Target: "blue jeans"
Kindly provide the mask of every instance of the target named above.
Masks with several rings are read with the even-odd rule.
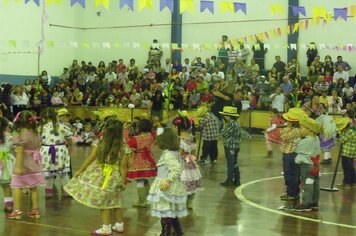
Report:
[[[237,157],[240,149],[238,148],[232,148],[224,147],[225,153],[226,162],[227,166],[227,177],[226,181],[230,182],[234,182],[238,184],[239,186],[240,182],[240,175]]]
[[[343,184],[355,184],[356,182],[356,174],[353,162],[353,159],[345,156],[341,156],[342,160],[342,166],[344,174]]]
[[[284,176],[285,184],[287,188],[287,195],[293,197],[297,197],[299,194],[300,190],[299,185],[300,181],[299,174],[299,166],[295,162],[296,153],[283,153],[283,164]]]

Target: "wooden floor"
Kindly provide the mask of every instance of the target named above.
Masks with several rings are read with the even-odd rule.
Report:
[[[226,170],[224,162],[223,150],[219,141],[219,159],[216,165],[204,165],[201,169],[204,179],[205,190],[197,194],[194,204],[194,209],[189,216],[181,220],[186,236],[217,236],[221,235],[228,236],[240,235],[249,236],[268,236],[279,235],[292,236],[296,235],[345,236],[356,235],[356,188],[350,189],[341,189],[337,192],[321,192],[320,201],[320,211],[307,213],[293,213],[277,211],[277,208],[283,204],[278,197],[284,192],[283,179],[281,175],[282,168],[281,155],[276,146],[273,159],[264,159],[265,150],[264,141],[261,136],[253,136],[252,138],[243,140],[239,157],[242,185],[238,190],[220,187],[219,183],[224,180]],[[6,219],[4,213],[0,212],[0,235],[29,236],[49,236],[69,235],[74,236],[89,235],[91,230],[98,228],[101,223],[99,212],[84,206],[71,199],[61,199],[58,194],[54,199],[45,201],[43,188],[41,191],[41,209],[43,217],[36,221],[25,218],[20,221],[11,221]],[[125,235],[130,236],[155,236],[160,234],[160,224],[158,219],[150,216],[148,209],[140,209],[132,208],[131,205],[137,198],[135,185],[131,183],[124,193]],[[321,186],[330,186],[335,163],[338,146],[333,149],[333,166],[322,166]],[[77,168],[88,154],[90,148],[76,147],[73,154],[73,168]],[[337,183],[341,182],[342,175],[340,171],[337,177]],[[29,202],[29,196],[24,194],[24,201]],[[4,199],[2,193],[0,193],[0,199]],[[0,207],[4,208],[1,200]]]

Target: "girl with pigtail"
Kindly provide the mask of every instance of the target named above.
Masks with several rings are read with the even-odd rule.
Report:
[[[199,167],[196,163],[196,158],[195,154],[196,146],[196,142],[194,136],[195,132],[194,131],[194,124],[193,120],[188,118],[184,116],[180,116],[173,120],[173,125],[176,127],[180,141],[180,155],[183,161],[183,168],[181,176],[181,181],[185,184],[187,191],[188,196],[187,197],[187,209],[193,209],[193,200],[195,196],[195,191],[202,189],[202,177],[200,172]]]
[[[46,179],[46,183],[45,192],[46,198],[53,198],[53,192],[54,178],[56,177],[60,179],[62,187],[69,182],[70,164],[70,155],[67,146],[71,144],[71,140],[70,138],[73,134],[71,130],[66,126],[60,123],[58,123],[56,111],[52,108],[48,108],[43,111],[42,116],[42,125],[40,131],[41,138],[42,144],[40,151],[42,157],[43,169],[44,176]],[[68,195],[63,191],[63,196],[67,197]]]
[[[4,205],[5,203],[4,211],[9,212],[13,211],[13,199],[11,190],[10,185],[13,166],[14,161],[14,157],[11,153],[12,143],[10,134],[8,130],[9,122],[5,117],[1,117],[0,120],[0,183],[3,189],[4,195]]]
[[[39,195],[37,186],[45,186],[45,181],[42,174],[42,168],[41,157],[39,152],[40,144],[40,138],[37,133],[37,121],[40,117],[36,117],[29,111],[25,110],[18,113],[17,114],[13,121],[15,129],[15,133],[12,140],[15,153],[15,159],[11,182],[10,186],[13,190],[14,203],[13,206],[13,212],[7,217],[10,219],[18,220],[22,218],[22,189],[29,188],[31,194],[32,210],[27,214],[31,218],[40,218],[39,201]]]

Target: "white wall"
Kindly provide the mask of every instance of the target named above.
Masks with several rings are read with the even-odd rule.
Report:
[[[170,43],[171,25],[155,27],[85,30],[68,29],[49,26],[49,24],[53,24],[83,27],[102,27],[159,24],[169,24],[171,20],[171,14],[168,9],[159,12],[159,1],[155,0],[153,10],[144,9],[141,13],[137,11],[137,1],[133,1],[136,7],[134,12],[124,9],[119,9],[119,0],[112,0],[110,10],[101,8],[95,9],[93,5],[94,0],[87,0],[86,9],[82,9],[79,5],[71,8],[68,1],[63,1],[61,6],[53,5],[47,7],[48,19],[45,28],[46,39],[55,41],[55,48],[47,48],[41,58],[41,70],[45,69],[52,75],[59,75],[64,67],[69,66],[73,59],[92,61],[95,66],[101,59],[107,63],[112,60],[122,58],[127,62],[131,58],[136,58],[139,66],[143,66],[147,59],[148,48],[144,48],[143,44],[150,44],[153,39],[157,39],[162,43]],[[224,33],[231,39],[235,39],[268,31],[277,27],[284,27],[288,24],[286,20],[262,22],[256,22],[192,25],[186,23],[203,22],[266,19],[282,19],[286,17],[278,15],[272,16],[269,8],[270,4],[281,3],[287,8],[287,0],[247,0],[247,13],[246,17],[242,12],[234,13],[220,13],[220,0],[215,1],[215,14],[213,15],[207,11],[200,13],[200,2],[195,0],[195,13],[183,12],[183,42],[188,44],[197,43],[218,43]],[[42,7],[37,7],[32,1],[27,4],[15,4],[15,1],[11,1],[7,4],[0,0],[0,25],[2,32],[0,36],[0,74],[27,75],[37,75],[37,54],[5,54],[10,52],[38,51],[35,42],[40,41],[40,27]],[[308,30],[301,30],[299,44],[307,44],[311,41],[328,44],[344,44],[351,43],[355,44],[355,24],[352,17],[348,22],[341,21],[333,22],[326,26],[316,26]],[[285,61],[287,56],[287,35],[277,38],[265,40],[265,44],[270,44],[270,49],[266,56],[266,68],[270,68],[274,61],[274,55],[279,54]],[[328,11],[332,11],[334,7],[342,7],[351,5],[354,1],[344,0],[335,1],[331,0],[300,0],[300,5],[306,7],[308,17],[312,16],[312,7],[324,6]],[[334,58],[340,54],[356,69],[356,58],[353,52],[319,50],[322,58],[328,54]],[[196,56],[209,57],[217,53],[217,49],[197,51],[184,50],[182,58],[188,57],[192,59]],[[299,51],[299,57],[302,65],[306,65],[305,48],[301,47]],[[18,41],[15,49],[8,48],[7,42],[10,38]],[[81,42],[90,41],[90,49],[82,48]],[[101,42],[109,42],[112,49],[103,49]],[[163,49],[164,53],[163,58],[170,57],[170,49]],[[74,48],[67,43],[72,42],[78,42],[78,48]],[[132,48],[135,42],[140,43],[141,48]],[[115,43],[120,43],[121,48],[115,48]],[[31,45],[24,45],[23,41],[29,41]],[[101,17],[96,16],[97,11],[101,11]],[[246,42],[250,47],[254,43]],[[352,75],[356,70],[352,70]]]

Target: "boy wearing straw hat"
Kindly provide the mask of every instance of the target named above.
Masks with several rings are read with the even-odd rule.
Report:
[[[225,181],[220,184],[225,187],[232,186],[240,186],[240,174],[237,157],[240,149],[241,131],[240,125],[237,121],[240,115],[238,113],[236,107],[229,106],[225,106],[221,112],[219,112],[222,116],[226,123],[226,127],[222,129],[223,142],[225,151],[225,155],[227,167],[227,177]]]
[[[344,173],[343,183],[337,186],[344,187],[349,187],[356,186],[356,174],[353,162],[356,157],[356,126],[350,126],[350,117],[344,117],[335,120],[336,125],[338,130],[341,131],[340,137],[340,141],[343,145],[342,151],[341,153],[343,173]]]
[[[305,211],[318,210],[319,194],[319,171],[320,173],[319,163],[321,150],[320,145],[320,141],[317,135],[322,131],[321,127],[318,122],[308,117],[301,120],[300,123],[302,131],[305,136],[304,138],[299,140],[296,145],[295,151],[297,155],[294,162],[300,165],[300,177],[302,189],[302,204],[295,208],[296,211]]]
[[[286,194],[281,196],[281,200],[288,201],[287,206],[283,206],[281,209],[293,208],[297,202],[299,198],[299,167],[295,163],[296,152],[294,152],[295,146],[294,142],[298,139],[302,137],[302,133],[299,127],[299,121],[308,115],[300,108],[290,108],[287,113],[283,114],[283,118],[288,122],[286,127],[281,130],[280,134],[282,141],[280,149],[282,153],[283,159],[283,165],[284,177],[286,188]]]

